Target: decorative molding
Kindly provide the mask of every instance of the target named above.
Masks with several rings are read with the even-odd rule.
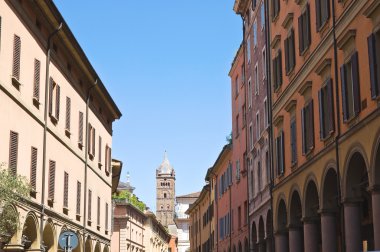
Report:
[[[274,123],[275,127],[277,127],[281,124],[283,123],[284,118],[281,114],[280,116],[277,116],[273,121],[273,125]]]
[[[285,110],[289,113],[293,111],[294,110],[295,110],[297,103],[298,102],[294,99],[290,100],[285,106]]]
[[[354,41],[356,36],[356,30],[354,29],[350,29],[338,38],[337,43],[337,45],[340,50],[344,50],[344,49],[346,46]]]
[[[298,92],[300,95],[305,96],[305,95],[308,91],[312,89],[312,83],[311,81],[307,81],[303,84],[302,84]]]
[[[277,34],[272,41],[270,46],[271,46],[272,49],[275,49],[276,48],[278,44],[280,44],[281,39],[281,35]]]
[[[326,58],[316,67],[315,72],[316,73],[317,73],[320,77],[325,70],[326,72],[326,70],[331,68],[331,60],[332,62],[331,58]]]
[[[285,18],[282,24],[282,26],[284,29],[288,29],[290,25],[293,21],[294,14],[291,12],[289,12]]]

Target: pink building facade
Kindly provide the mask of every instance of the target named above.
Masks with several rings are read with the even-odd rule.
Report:
[[[79,246],[73,251],[109,251],[111,231],[111,210],[112,173],[111,158],[112,136],[112,123],[121,117],[120,112],[82,50],[56,7],[52,1],[0,1],[0,33],[0,108],[3,119],[0,129],[0,136],[4,141],[0,148],[0,160],[5,163],[10,172],[24,176],[29,180],[33,189],[30,200],[13,207],[20,213],[20,229],[8,242],[5,249],[11,251],[23,251],[27,249],[43,249],[47,251],[58,251],[58,236],[65,230],[71,230],[77,233],[80,239]],[[47,61],[47,42],[50,35],[50,43],[51,61]],[[87,113],[86,106],[87,99],[89,103],[89,108]],[[56,27],[61,27],[55,33]]]

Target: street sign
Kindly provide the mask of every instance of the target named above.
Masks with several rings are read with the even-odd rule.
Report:
[[[66,231],[62,233],[61,234],[59,237],[59,246],[66,252],[70,252],[77,247],[79,242],[77,234],[71,231]]]

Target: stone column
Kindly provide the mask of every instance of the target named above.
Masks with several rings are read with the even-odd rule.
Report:
[[[289,227],[289,250],[292,252],[302,252],[303,250],[303,245],[302,247],[303,239],[301,229],[300,227]]]
[[[350,201],[348,201],[344,203],[344,212],[345,230],[345,234],[346,252],[354,252],[361,251],[362,249],[361,235],[360,210],[360,205],[357,203]]]
[[[322,236],[322,251],[325,252],[333,252],[337,251],[337,247],[336,222],[336,218],[335,213],[331,212],[323,211],[321,213],[321,230]]]
[[[376,186],[371,189],[372,196],[372,206],[373,218],[373,222],[375,250],[380,250],[380,186]]]
[[[279,232],[278,231],[275,235],[275,251],[278,252],[289,252],[289,247],[287,233],[283,231]]]
[[[308,218],[305,218],[303,227],[304,229],[304,250],[310,252],[318,252],[319,250],[318,237],[319,237],[317,220]]]

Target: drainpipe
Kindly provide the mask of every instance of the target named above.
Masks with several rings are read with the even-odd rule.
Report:
[[[337,135],[335,139],[335,152],[336,156],[337,178],[337,183],[338,203],[338,207],[340,210],[340,219],[342,239],[341,240],[341,248],[345,249],[345,233],[344,212],[344,208],[341,201],[342,198],[341,187],[340,160],[339,155],[339,141],[341,132],[340,125],[341,120],[340,119],[339,95],[338,92],[339,88],[338,79],[339,74],[338,73],[338,54],[336,34],[336,26],[335,5],[335,1],[332,1],[332,8],[333,34],[334,56],[334,68],[335,86],[336,108],[336,119],[337,117],[336,123]]]
[[[51,59],[51,50],[50,46],[52,38],[61,30],[62,26],[62,22],[60,22],[59,26],[48,36],[47,43],[46,69],[45,82],[45,86],[44,109],[44,121],[43,144],[43,153],[42,176],[42,181],[41,204],[41,212],[40,235],[40,247],[42,248],[44,247],[43,236],[44,225],[43,225],[45,213],[45,187],[46,165],[46,152],[47,148],[46,144],[47,140],[47,124],[48,104],[49,82],[50,76],[49,67]]]
[[[87,91],[86,102],[86,118],[85,123],[86,127],[85,134],[85,144],[84,142],[85,148],[85,157],[84,178],[84,204],[83,233],[83,251],[85,251],[86,241],[85,233],[86,231],[87,211],[86,213],[87,203],[87,180],[88,160],[88,147],[89,149],[88,143],[88,139],[89,121],[88,123],[89,112],[90,94],[93,89],[97,86],[97,79],[96,79],[93,85],[89,87]]]
[[[270,22],[269,18],[270,16],[269,1],[264,0],[265,5],[265,25],[266,33],[265,31],[266,51],[267,52],[266,59],[266,66],[267,88],[268,112],[268,128],[267,128],[269,135],[269,165],[269,173],[270,181],[269,185],[270,197],[271,219],[273,224],[273,197],[272,193],[274,186],[274,180],[273,171],[274,167],[273,160],[274,156],[273,147],[273,127],[272,123],[273,119],[272,110],[272,96],[271,73],[271,66],[270,62],[271,56],[270,37]],[[271,251],[275,251],[274,234],[274,229],[272,223],[271,246]]]

